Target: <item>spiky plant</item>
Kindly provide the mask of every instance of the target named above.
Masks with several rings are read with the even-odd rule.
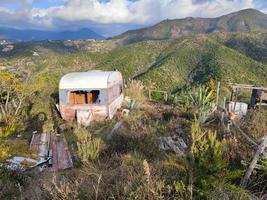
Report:
[[[225,196],[229,199],[236,199],[237,196],[244,195],[240,192],[247,192],[233,184],[233,180],[237,180],[242,175],[242,171],[236,170],[232,171],[228,169],[228,162],[224,159],[223,155],[224,151],[224,142],[217,140],[216,133],[209,130],[202,129],[199,122],[193,122],[191,127],[190,142],[189,148],[187,154],[184,156],[177,158],[176,162],[172,161],[170,163],[166,163],[167,166],[171,166],[178,171],[179,174],[183,174],[186,173],[184,177],[176,181],[175,190],[181,198],[188,199],[215,199],[215,197],[219,191],[224,191]],[[217,193],[213,193],[216,189]]]
[[[176,100],[175,103],[179,106],[185,111],[189,111],[194,113],[199,122],[204,123],[208,116],[211,112],[215,105],[215,102],[214,91],[208,87],[204,85],[200,85],[202,86],[195,87],[182,93]]]

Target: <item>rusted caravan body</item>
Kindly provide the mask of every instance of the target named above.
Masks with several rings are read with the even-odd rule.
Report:
[[[77,120],[79,124],[84,124],[82,125],[88,126],[91,121],[96,121],[103,120],[107,118],[112,118],[116,112],[121,106],[123,101],[123,81],[121,73],[116,71],[91,71],[87,72],[76,72],[67,74],[61,78],[59,86],[59,110],[61,114],[62,118],[68,121],[73,120]]]
[[[250,107],[253,108],[258,104],[256,103],[260,103],[260,105],[263,103],[267,103],[267,88],[264,88],[260,89],[254,89],[253,88],[251,97],[250,102]]]

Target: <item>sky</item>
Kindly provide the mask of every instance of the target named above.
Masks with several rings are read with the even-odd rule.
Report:
[[[216,17],[243,9],[250,8],[255,8],[267,14],[267,0],[0,0],[0,27],[10,27],[20,29],[56,30],[75,30],[83,28],[89,28],[107,37],[115,35],[130,29],[134,29],[152,25],[165,19],[172,19],[190,17]]]

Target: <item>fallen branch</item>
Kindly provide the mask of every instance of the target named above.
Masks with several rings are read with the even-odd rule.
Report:
[[[260,143],[260,142],[258,143],[256,142],[245,133],[235,122],[231,120],[232,124],[236,127],[245,138],[256,148],[258,148],[258,147]],[[267,152],[265,151],[263,151],[263,154],[266,158],[267,156]],[[262,141],[264,140],[263,138]]]
[[[239,130],[240,133],[252,144],[257,147],[259,145],[245,133],[235,122],[236,121],[231,120],[232,124],[233,126],[234,124],[234,127],[238,130]],[[229,113],[225,107],[218,107],[223,110],[222,111],[226,113],[226,115],[229,115]]]
[[[239,130],[240,133],[252,144],[257,147],[259,145],[245,133],[232,119],[231,121],[232,123],[237,130]]]
[[[266,134],[264,139],[263,141],[258,148],[256,153],[253,159],[250,164],[249,168],[248,168],[244,177],[241,181],[240,185],[243,187],[247,187],[246,186],[253,171],[256,166],[259,159],[261,155],[264,151],[267,145],[267,134]]]

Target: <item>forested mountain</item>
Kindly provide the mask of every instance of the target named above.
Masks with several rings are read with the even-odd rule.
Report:
[[[196,18],[190,17],[183,19],[175,19],[171,20],[167,19],[151,27],[141,29],[137,30],[132,30],[124,33],[114,38],[120,39],[122,43],[126,44],[146,40],[154,40],[165,39],[178,38],[184,36],[192,35],[200,33],[228,32],[242,32],[263,31],[267,31],[267,15],[257,10],[253,9],[247,9],[243,10],[216,18]]]
[[[34,71],[41,68],[46,71],[50,71],[59,76],[70,71],[75,71],[95,69],[112,70],[116,69],[122,72],[125,79],[132,78],[142,80],[147,85],[152,84],[158,89],[166,90],[173,93],[185,87],[207,82],[209,79],[220,80],[224,82],[236,82],[252,84],[262,84],[267,83],[267,33],[224,33],[200,34],[193,36],[184,36],[178,39],[145,41],[129,45],[121,46],[116,46],[117,41],[108,40],[104,42],[82,42],[77,43],[73,42],[69,43],[63,42],[25,42],[13,44],[15,48],[8,52],[0,52],[1,57],[10,56],[12,63],[21,62],[28,62]],[[40,56],[33,56],[33,52],[37,52]],[[27,67],[22,65],[18,72]]]
[[[89,29],[82,29],[75,31],[49,31],[37,30],[33,30],[25,29],[27,30],[22,30],[11,28],[0,28],[0,39],[5,39],[20,40],[24,41],[37,40],[70,40],[91,39],[95,39],[99,40],[100,39],[104,39],[104,37]]]

